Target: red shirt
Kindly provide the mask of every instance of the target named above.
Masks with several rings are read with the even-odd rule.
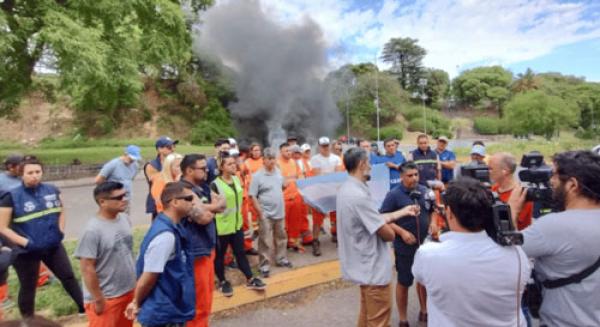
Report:
[[[524,205],[518,217],[517,222],[517,230],[521,230],[525,228],[530,225],[532,221],[533,207],[533,202],[527,201]],[[507,202],[512,192],[512,189],[501,193],[498,190],[499,186],[495,183],[492,187],[492,191],[497,193],[501,202]]]

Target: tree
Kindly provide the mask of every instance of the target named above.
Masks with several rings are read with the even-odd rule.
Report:
[[[449,90],[450,81],[448,73],[441,69],[427,68],[424,72],[424,78],[427,79],[427,84],[425,87],[425,94],[428,96],[426,101],[428,105],[433,105],[441,107],[441,101],[446,97]]]
[[[462,72],[453,82],[453,89],[457,97],[464,103],[468,105],[475,105],[485,108],[491,106],[500,111],[503,103],[507,100],[510,93],[509,87],[512,82],[512,73],[500,66],[492,66],[490,67],[480,67]]]
[[[577,118],[576,113],[577,109],[575,105],[567,102],[556,96],[548,95],[540,91],[530,91],[530,92],[518,94],[508,102],[505,109],[508,128],[516,135],[528,135],[531,133],[544,136],[549,139],[558,132],[561,127],[565,127],[576,124]]]
[[[142,89],[141,73],[160,75],[166,69],[177,72],[191,58],[191,39],[181,3],[185,3],[195,10],[201,10],[211,4],[213,0],[193,0],[187,1],[155,0],[142,1],[130,0],[113,1],[109,0],[83,1],[48,0],[29,1],[3,0],[0,5],[0,114],[9,114],[18,103],[21,96],[30,89],[36,66],[42,64],[44,69],[56,72],[60,79],[62,89],[70,95],[76,108],[89,117],[99,114],[112,120],[118,120],[120,111],[135,104]]]
[[[392,73],[397,75],[401,85],[404,90],[416,91],[418,87],[418,81],[423,75],[423,71],[422,60],[426,54],[426,50],[417,44],[418,40],[410,38],[391,38],[384,46],[382,57],[383,61],[392,65]]]
[[[540,88],[541,81],[530,68],[527,68],[526,72],[518,74],[517,78],[512,84],[511,89],[513,93],[519,93],[528,91],[532,90],[536,90]]]
[[[394,122],[402,107],[409,104],[409,94],[402,89],[394,77],[388,73],[378,72],[377,67],[371,64],[362,64],[352,65],[348,64],[341,67],[337,70],[330,73],[326,78],[326,83],[336,102],[341,113],[346,114],[346,105],[348,105],[351,125],[352,130],[365,135],[376,123],[376,83],[378,87],[381,126]]]

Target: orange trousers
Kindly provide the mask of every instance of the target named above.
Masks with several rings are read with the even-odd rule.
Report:
[[[303,202],[302,211],[301,229],[302,241],[303,245],[307,245],[311,243],[312,243],[313,239],[309,224],[308,215],[310,207]]]
[[[312,208],[313,224],[319,226],[319,228],[322,226],[324,219],[326,215],[314,208]],[[332,235],[336,235],[337,234],[336,225],[336,212],[331,212],[329,214],[331,226],[330,232],[331,230]]]
[[[253,244],[252,233],[250,233],[250,228],[251,218],[254,228],[255,232],[258,228],[254,224],[254,220],[258,215],[252,203],[252,200],[248,197],[244,197],[242,204],[242,217],[243,221],[242,230],[244,233],[244,249],[247,250],[253,248]],[[253,217],[249,217],[250,214]]]
[[[1,306],[2,302],[6,300],[8,297],[8,284],[6,283],[2,285],[0,285],[0,321],[2,321],[4,317],[4,313]]]
[[[214,287],[214,265],[215,251],[213,250],[210,256],[199,257],[194,260],[194,276],[196,296],[196,314],[193,320],[187,322],[186,327],[209,327],[209,317],[211,313]]]
[[[126,307],[133,300],[134,292],[132,289],[130,292],[118,297],[106,299],[105,309],[102,314],[98,315],[95,312],[94,303],[85,303],[85,312],[89,322],[88,327],[129,327],[133,326],[133,321],[126,318],[124,314]]]
[[[301,197],[298,196],[292,199],[287,199],[285,202],[285,213],[286,229],[288,236],[288,243],[291,241],[297,241],[300,237],[302,230],[303,220],[306,220],[306,216],[302,216],[305,212],[304,207],[305,207]],[[306,223],[308,230],[308,220]]]

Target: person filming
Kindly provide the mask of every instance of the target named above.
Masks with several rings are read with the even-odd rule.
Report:
[[[540,310],[541,325],[554,326],[600,326],[600,241],[599,233],[600,229],[600,155],[589,151],[570,151],[557,154],[553,157],[552,175],[550,181],[555,212],[540,217],[522,231],[524,240],[523,249],[527,255],[535,260],[535,272],[537,277],[543,284],[543,300]],[[512,210],[517,213],[521,211],[525,203],[527,190],[519,186],[512,193],[508,202]],[[513,214],[513,220],[518,216]]]
[[[520,300],[531,271],[527,257],[519,246],[501,246],[488,236],[484,227],[492,220],[494,199],[491,192],[477,180],[465,177],[450,182],[444,197],[447,221],[450,231],[441,235],[440,242],[425,243],[417,251],[412,269],[415,280],[427,289],[428,326],[526,326],[525,318],[521,309]]]

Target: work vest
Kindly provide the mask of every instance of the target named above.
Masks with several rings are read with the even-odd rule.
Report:
[[[149,162],[144,166],[144,174],[149,187],[149,190],[146,201],[146,213],[156,213],[156,204],[154,199],[152,196],[151,192],[152,186],[152,182],[149,177],[146,173],[146,166],[149,165],[151,166],[159,172],[162,170],[162,163],[160,162],[160,158],[158,155],[156,158]]]
[[[33,188],[27,188],[23,184],[8,191],[11,195],[13,203],[13,209],[11,227],[15,232],[29,240],[28,251],[32,251],[41,250],[54,247],[60,244],[64,236],[59,227],[59,217],[62,210],[62,204],[59,197],[60,193],[56,187],[50,184],[41,183]]]
[[[432,181],[437,179],[437,167],[438,163],[437,158],[437,154],[429,148],[424,152],[423,152],[417,148],[412,153],[414,163],[417,165],[419,173],[419,183],[422,185],[427,186],[427,181]]]
[[[232,176],[234,184],[235,192],[219,175],[214,182],[220,194],[224,196],[226,200],[226,210],[222,213],[217,213],[215,217],[217,228],[217,232],[219,236],[233,234],[240,230],[242,226],[241,205],[243,197],[243,190],[239,180],[236,176]]]
[[[155,285],[141,305],[137,318],[142,325],[159,325],[171,323],[178,323],[182,324],[193,319],[195,312],[195,292],[192,261],[185,249],[183,244],[182,231],[165,215],[161,213],[156,217],[142,242],[138,259],[136,265],[137,279],[142,275],[144,266],[144,256],[151,241],[158,235],[165,232],[175,234],[175,257],[167,262]]]

